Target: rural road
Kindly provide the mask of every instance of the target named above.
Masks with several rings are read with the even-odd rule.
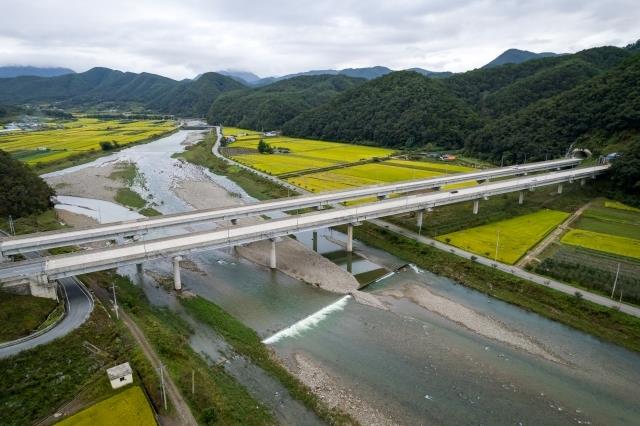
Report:
[[[222,137],[222,134],[219,126],[215,126],[217,138],[215,143],[212,148],[213,155],[232,165],[242,168],[252,173],[286,188],[296,193],[307,194],[312,194],[312,193],[273,176],[256,170],[226,157],[220,153],[220,145]]]
[[[45,333],[41,334],[36,333],[30,336],[14,341],[17,343],[0,348],[0,358],[4,358],[12,356],[18,353],[52,341],[66,335],[80,326],[87,320],[94,307],[93,297],[83,284],[79,280],[74,277],[59,279],[58,281],[65,299],[66,307],[66,313],[63,319]],[[32,260],[40,256],[39,253],[28,253],[24,256]]]
[[[433,239],[422,236],[398,226],[379,219],[370,220],[371,223],[403,236],[454,254],[461,257],[469,259],[475,257],[475,262],[488,266],[494,267],[499,270],[543,286],[551,288],[569,295],[573,295],[577,292],[581,293],[585,299],[602,306],[619,309],[620,311],[636,317],[640,317],[640,308],[630,305],[624,303],[620,303],[606,297],[580,289],[552,279],[529,272],[512,265],[508,265],[500,262],[465,251]]]

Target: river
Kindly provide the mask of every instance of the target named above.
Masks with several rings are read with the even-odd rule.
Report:
[[[640,377],[640,356],[565,326],[476,292],[447,279],[416,268],[405,268],[367,287],[367,291],[376,295],[390,307],[386,311],[359,304],[354,299],[326,292],[280,273],[268,270],[237,257],[232,250],[217,250],[188,256],[197,267],[182,270],[182,282],[190,290],[216,303],[257,331],[286,363],[293,366],[296,354],[302,354],[317,363],[343,389],[351,392],[394,422],[404,424],[640,424],[640,406],[636,392]],[[61,171],[57,174],[116,161],[133,161],[144,178],[144,184],[132,188],[148,199],[153,199],[162,213],[184,211],[191,208],[170,190],[176,179],[203,170],[170,157],[184,149],[183,141],[190,131],[181,131],[151,143],[132,147],[83,165]],[[462,324],[428,310],[408,299],[386,296],[389,290],[401,289],[410,283],[490,318],[507,330],[525,335],[562,361],[551,361],[474,332]],[[391,255],[355,242],[357,257],[349,258],[336,241],[346,237],[335,231],[319,231],[315,245],[311,233],[297,234],[297,239],[357,274],[376,272],[376,278],[406,263]],[[133,218],[132,212],[94,200],[64,197],[65,208],[89,215],[103,222]],[[152,303],[173,305],[172,298],[147,275],[139,278]],[[205,172],[210,179],[249,202],[255,201],[229,179]],[[167,259],[144,267],[169,276],[172,267]],[[135,276],[134,268],[124,268],[121,272]],[[189,230],[205,229],[214,225],[202,225]]]

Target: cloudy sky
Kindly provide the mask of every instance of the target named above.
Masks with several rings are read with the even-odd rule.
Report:
[[[310,69],[357,67],[383,65],[396,69],[419,67],[437,71],[463,71],[481,66],[508,48],[513,47],[535,51],[573,52],[590,47],[604,45],[621,46],[640,38],[640,10],[637,0],[529,0],[525,1],[471,0],[359,0],[273,0],[99,0],[2,0],[0,16],[0,65],[15,64],[45,66],[65,66],[81,72],[97,65],[135,72],[147,71],[179,79],[192,77],[201,72],[224,69],[250,70],[261,76],[278,75]]]

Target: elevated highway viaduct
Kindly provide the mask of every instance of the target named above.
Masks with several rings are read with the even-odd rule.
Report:
[[[0,282],[30,278],[43,282],[66,277],[169,257],[174,258],[175,289],[181,289],[179,264],[181,257],[192,252],[203,251],[267,240],[271,240],[270,263],[273,268],[277,265],[275,243],[278,238],[296,233],[347,224],[348,234],[347,250],[351,251],[353,226],[368,220],[411,212],[421,212],[441,206],[462,202],[473,201],[476,212],[481,200],[505,193],[532,191],[539,187],[556,185],[560,193],[564,184],[574,182],[584,183],[588,179],[606,172],[609,165],[581,168],[510,179],[452,191],[443,191],[385,199],[374,203],[328,210],[322,210],[309,213],[268,220],[255,224],[231,226],[215,230],[174,236],[96,250],[89,250],[63,255],[51,256],[39,259],[5,263],[0,266]]]
[[[488,181],[488,180],[575,167],[580,164],[580,159],[562,159],[549,161],[491,169],[468,173],[450,175],[427,179],[372,186],[348,190],[330,192],[314,195],[299,196],[229,208],[203,210],[167,215],[151,218],[107,224],[84,229],[64,230],[47,232],[0,239],[0,260],[8,256],[49,249],[57,247],[107,240],[121,240],[145,234],[150,230],[173,227],[203,222],[226,221],[234,222],[241,218],[292,210],[335,205],[339,203],[369,197],[385,198],[392,194],[401,194],[432,189],[438,189],[445,185],[469,181]]]

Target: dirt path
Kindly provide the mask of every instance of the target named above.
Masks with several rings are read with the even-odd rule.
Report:
[[[571,215],[553,231],[549,234],[537,245],[533,248],[514,265],[520,268],[524,268],[530,262],[535,259],[548,247],[562,236],[573,222],[578,219],[591,204],[594,201],[589,201]]]
[[[165,369],[164,379],[167,396],[172,406],[176,409],[177,417],[174,423],[170,424],[196,426],[199,425],[193,416],[188,405],[170,376]],[[162,363],[159,357],[142,331],[126,312],[120,309],[119,316],[141,348],[144,354],[150,362],[155,370],[159,370]],[[95,285],[91,285],[94,291],[103,302],[111,300],[106,290]],[[108,301],[105,305],[109,306]]]
[[[188,406],[169,374],[165,373],[164,378],[167,395],[177,413],[180,420],[179,425],[190,425],[197,426],[198,424],[196,420],[193,416]],[[144,354],[148,358],[155,369],[159,368],[161,364],[160,359],[140,329],[130,317],[124,312],[120,310],[120,317],[142,349]]]

